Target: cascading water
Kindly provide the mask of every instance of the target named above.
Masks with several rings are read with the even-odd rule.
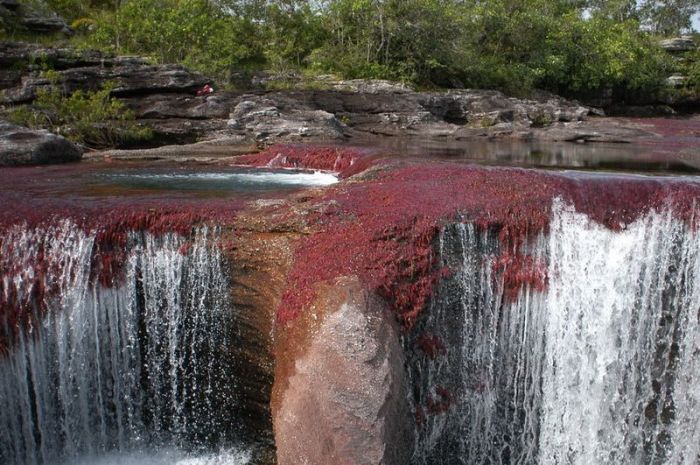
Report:
[[[226,415],[237,396],[226,357],[231,335],[229,288],[217,239],[218,230],[204,226],[196,227],[189,238],[173,233],[158,235],[135,231],[128,235],[121,280],[109,287],[100,284],[95,233],[86,233],[67,219],[51,227],[30,229],[16,225],[0,237],[0,263],[3,273],[0,297],[6,310],[0,318],[0,336],[7,342],[6,354],[0,357],[0,463],[12,465],[75,463],[178,463],[194,454],[202,459],[186,463],[245,463],[250,457],[244,452],[214,450],[213,455],[201,451],[235,446],[236,423]]]
[[[481,231],[468,224],[454,224],[443,231],[440,238],[441,263],[452,272],[441,283],[427,317],[408,342],[423,349],[409,362],[419,439],[414,454],[414,463],[624,465],[650,464],[693,465],[700,463],[700,233],[675,218],[671,211],[651,212],[619,231],[609,230],[555,199],[549,232],[530,239],[520,254],[518,269],[509,261],[503,266],[504,249],[494,231]]]

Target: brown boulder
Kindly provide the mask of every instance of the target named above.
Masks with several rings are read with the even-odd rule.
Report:
[[[277,348],[277,374],[273,391],[273,419],[279,465],[329,465],[395,465],[409,463],[413,440],[412,424],[407,399],[407,389],[403,354],[399,341],[399,330],[382,301],[364,289],[356,278],[344,278],[320,290],[315,305],[280,338],[281,343]]]

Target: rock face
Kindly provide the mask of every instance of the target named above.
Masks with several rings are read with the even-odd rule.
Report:
[[[332,77],[320,77],[316,85],[326,90],[263,91],[251,93],[218,92],[197,97],[195,92],[209,82],[207,78],[175,65],[149,65],[143,58],[110,56],[99,52],[44,47],[20,43],[0,43],[0,88],[4,89],[0,102],[13,105],[32,102],[38,90],[55,84],[41,72],[43,65],[56,70],[55,83],[68,93],[79,89],[96,90],[108,81],[114,83],[113,95],[124,100],[140,121],[153,127],[156,141],[163,144],[236,137],[248,143],[268,143],[314,139],[335,141],[372,135],[468,138],[477,136],[504,137],[529,128],[585,119],[591,110],[578,104],[544,93],[528,100],[512,98],[496,91],[464,90],[445,92],[418,92],[405,85],[378,80],[338,80]]]
[[[64,19],[54,12],[45,9],[40,7],[36,8],[32,5],[27,5],[28,2],[22,3],[15,0],[4,0],[0,2],[0,16],[10,19],[14,26],[31,33],[38,34],[52,34],[59,33],[70,34],[71,31]]]
[[[79,161],[83,152],[74,144],[62,137],[42,130],[32,130],[4,122],[0,122],[0,166],[11,166],[45,164]]]
[[[404,362],[397,329],[382,302],[364,290],[356,278],[342,278],[320,293],[317,303],[304,323],[297,322],[297,337],[283,336],[283,345],[278,347],[278,364],[273,403],[273,414],[278,465],[325,465],[329,464],[396,465],[408,463],[412,446],[412,418],[409,412]]]
[[[156,65],[128,64],[112,67],[100,66],[91,66],[67,69],[57,72],[57,85],[61,86],[65,92],[70,93],[80,89],[87,90],[99,90],[106,82],[111,82],[114,86],[112,93],[115,96],[122,96],[157,93],[162,92],[191,92],[207,83],[208,79],[200,75],[193,73],[178,65]],[[2,103],[14,104],[30,102],[36,98],[38,89],[53,86],[51,81],[37,72],[22,77],[20,86],[4,90]]]
[[[683,36],[662,40],[660,43],[661,47],[668,52],[673,53],[678,53],[690,51],[694,50],[697,47],[692,37],[693,36]]]

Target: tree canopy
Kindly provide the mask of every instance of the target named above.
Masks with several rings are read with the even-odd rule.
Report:
[[[653,92],[660,87],[672,64],[658,46],[659,37],[680,33],[690,28],[692,15],[700,10],[700,0],[239,0],[43,0],[74,24],[81,44],[124,53],[147,55],[159,62],[180,62],[226,81],[231,72],[254,69],[292,70],[321,73],[333,73],[352,78],[387,78],[427,86],[466,86],[496,88],[520,94],[537,87],[575,97],[608,88],[625,92]]]

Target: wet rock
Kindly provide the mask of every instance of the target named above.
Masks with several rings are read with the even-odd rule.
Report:
[[[356,278],[342,278],[321,291],[317,301],[303,321],[295,321],[296,328],[281,337],[282,342],[278,349],[278,366],[273,397],[273,418],[279,465],[325,465],[330,464],[395,465],[408,463],[413,443],[412,421],[406,399],[407,389],[403,356],[396,325],[381,301],[366,291]]]
[[[43,130],[33,130],[4,122],[0,122],[0,166],[14,166],[61,163],[79,161],[83,151],[74,144],[62,137]]]
[[[617,121],[613,124],[610,120],[598,120],[598,121],[578,123],[563,123],[555,124],[549,127],[535,130],[531,133],[530,138],[545,141],[574,142],[631,143],[643,138],[655,137],[655,134],[631,124],[627,125],[621,121]]]

